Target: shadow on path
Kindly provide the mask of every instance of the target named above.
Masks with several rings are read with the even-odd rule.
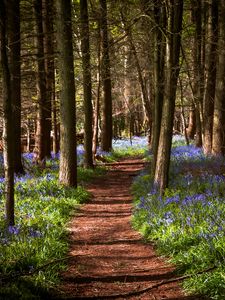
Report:
[[[130,188],[133,178],[140,170],[144,168],[144,163],[139,159],[128,159],[120,163],[108,164],[110,169],[104,177],[100,179],[95,179],[93,183],[89,185],[89,190],[92,195],[92,200],[87,204],[83,205],[81,209],[75,215],[69,225],[70,237],[70,255],[74,255],[74,258],[68,260],[68,270],[61,274],[62,280],[54,299],[130,299],[157,300],[161,299],[180,300],[192,300],[205,299],[197,296],[192,297],[184,295],[178,283],[174,283],[165,284],[153,289],[147,289],[151,286],[173,277],[174,268],[170,265],[164,259],[157,256],[152,245],[144,242],[139,234],[133,230],[130,223],[132,210],[132,201],[130,192]],[[146,292],[140,292],[140,291],[146,288]]]

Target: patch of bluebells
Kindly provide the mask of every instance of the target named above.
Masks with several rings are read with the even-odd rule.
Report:
[[[19,241],[26,240],[29,238],[39,238],[44,236],[44,231],[39,229],[32,226],[30,226],[26,227],[19,224],[18,225],[10,226],[3,230],[1,230],[0,237],[0,244],[3,245],[9,245],[14,241]]]
[[[224,171],[225,162],[224,158],[219,157],[218,158],[204,156],[203,151],[191,145],[189,146],[180,146],[172,148],[172,152],[170,180],[170,187],[161,198],[157,189],[152,185],[148,187],[148,191],[142,192],[135,210],[135,219],[141,218],[141,222],[145,222],[146,226],[142,227],[150,237],[152,239],[167,241],[167,247],[174,240],[176,245],[191,240],[194,245],[204,244],[204,249],[208,249],[214,259],[215,263],[221,263],[221,257],[225,263],[225,251],[224,247],[225,233],[225,221],[224,217],[225,213],[225,175],[221,173],[222,167]],[[139,178],[140,185],[144,188],[148,185],[141,184],[141,178]],[[221,245],[220,254],[218,257],[218,245]],[[183,247],[184,251],[188,252],[189,248]],[[143,175],[143,183],[146,180]],[[190,248],[190,242],[186,243]],[[208,256],[204,256],[206,260]]]
[[[134,136],[130,139],[124,138],[117,139],[113,139],[113,144],[112,142],[113,149],[121,149],[119,150],[126,149],[131,147],[134,149],[141,149],[146,148],[147,144],[148,144],[147,137],[138,136]]]
[[[185,159],[203,159],[205,158],[202,149],[194,146],[195,145],[191,145],[187,146],[183,146],[173,147],[171,150],[171,154],[172,158],[176,158],[180,160]]]

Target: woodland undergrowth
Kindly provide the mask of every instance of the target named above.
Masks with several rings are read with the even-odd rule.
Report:
[[[165,192],[164,196],[161,197],[157,189],[153,184],[153,180],[150,174],[149,170],[137,177],[133,185],[134,203],[133,226],[141,232],[147,241],[154,242],[160,254],[165,255],[172,263],[176,265],[178,274],[194,274],[183,282],[183,286],[187,293],[201,294],[205,294],[212,299],[220,300],[225,299],[225,216],[225,159],[222,157],[205,156],[200,148],[197,148],[192,145],[186,147],[183,140],[175,137],[172,150],[171,166],[170,171],[170,186]],[[200,271],[216,266],[212,271],[195,275]]]

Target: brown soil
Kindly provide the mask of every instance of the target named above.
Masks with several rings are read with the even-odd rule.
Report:
[[[71,240],[70,255],[74,256],[68,262],[68,269],[62,275],[62,281],[59,287],[59,293],[57,298],[76,299],[142,299],[155,300],[164,299],[191,300],[203,299],[203,297],[194,296],[185,296],[184,293],[177,282],[168,283],[152,289],[148,289],[144,293],[144,289],[168,279],[175,278],[174,268],[163,259],[157,255],[152,245],[145,243],[139,233],[133,230],[130,223],[132,210],[132,199],[130,191],[130,187],[133,179],[144,166],[143,162],[139,159],[127,159],[118,163],[112,164],[104,178],[97,178],[87,187],[92,195],[91,201],[87,204],[83,205],[70,223],[69,226]]]

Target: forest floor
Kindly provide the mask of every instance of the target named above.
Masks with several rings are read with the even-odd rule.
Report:
[[[165,281],[175,278],[174,267],[169,264],[166,259],[158,256],[153,245],[144,241],[138,232],[133,229],[130,222],[132,213],[132,198],[130,190],[133,178],[145,167],[143,161],[138,158],[128,158],[117,163],[109,164],[109,169],[103,178],[97,178],[88,185],[88,189],[92,196],[90,202],[82,206],[76,213],[74,217],[69,224],[70,238],[70,253],[71,259],[68,260],[68,269],[61,274],[61,281],[54,299],[140,299],[157,300],[162,299],[191,300],[206,299],[200,296],[186,296],[177,282],[165,283]]]

